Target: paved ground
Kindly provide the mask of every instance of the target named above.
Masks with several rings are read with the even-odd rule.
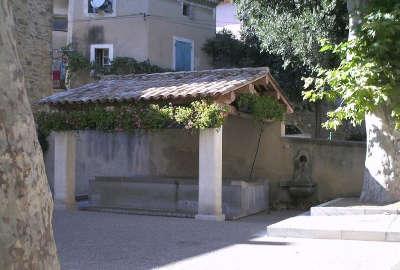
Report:
[[[253,269],[306,270],[320,269],[327,270],[331,269],[340,270],[352,269],[373,270],[400,270],[400,243],[333,240],[316,240],[281,238],[271,238],[266,236],[266,226],[297,213],[291,212],[276,212],[270,215],[263,214],[243,219],[239,221],[217,223],[187,219],[88,212],[55,211],[55,234],[61,262],[63,270],[95,270],[130,269],[199,269],[203,270],[224,269],[234,270],[239,269],[249,270]]]
[[[400,215],[388,214],[386,215],[349,215],[327,216],[316,216],[302,215],[287,219],[269,226],[267,231],[269,236],[282,237],[296,237],[307,238],[330,239],[355,240],[387,241],[400,243]]]

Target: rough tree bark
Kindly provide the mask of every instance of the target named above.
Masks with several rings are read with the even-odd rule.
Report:
[[[381,106],[373,112],[366,115],[365,121],[367,136],[367,150],[365,164],[364,179],[362,191],[360,198],[361,202],[383,204],[400,200],[400,133],[395,130],[393,122],[390,115],[391,113],[389,108],[385,106]],[[361,11],[368,4],[368,0],[347,0],[347,4],[349,13],[349,40],[356,38],[356,30],[361,21],[362,15]]]
[[[42,153],[38,142],[32,113],[26,92],[23,74],[17,51],[17,46],[14,36],[15,28],[11,5],[23,5],[27,3],[21,0],[0,0],[0,269],[4,270],[13,269],[24,270],[47,269],[55,270],[60,269],[53,235],[52,222],[52,215],[53,205],[46,177]]]

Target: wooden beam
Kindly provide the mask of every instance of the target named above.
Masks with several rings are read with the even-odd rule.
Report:
[[[254,84],[249,84],[248,88],[249,86],[249,93],[253,94],[257,94],[258,96],[258,93],[255,88]]]
[[[287,113],[293,113],[294,111],[286,96],[284,94],[280,89],[281,89],[279,85],[270,74],[268,76],[267,74],[266,81],[267,87],[273,90],[276,94],[275,94],[277,99],[287,107]]]
[[[249,84],[248,84],[236,90],[235,89],[235,93],[239,94],[242,93],[249,93],[257,95],[259,95],[259,94],[255,88],[255,84],[251,83]]]
[[[227,105],[228,110],[227,114],[232,115],[239,115],[239,111],[236,109],[237,108],[231,105]]]
[[[222,95],[216,98],[215,101],[216,103],[225,104],[229,105],[230,104],[234,102],[236,98],[236,93],[233,91],[224,95]]]

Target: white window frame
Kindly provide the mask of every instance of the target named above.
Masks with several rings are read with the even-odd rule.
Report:
[[[113,61],[114,57],[114,48],[113,44],[92,44],[90,47],[90,62],[93,63],[95,62],[95,50],[98,49],[108,49],[109,51],[109,60],[112,61]]]
[[[191,54],[191,71],[194,71],[195,69],[195,45],[194,40],[185,38],[179,37],[174,36],[173,39],[173,56],[172,69],[175,70],[176,70],[176,42],[179,41],[184,42],[191,43],[192,47]]]
[[[117,15],[117,1],[119,0],[112,0],[113,2],[113,13],[106,13],[103,15],[98,14],[94,13],[89,13],[88,8],[88,1],[91,1],[89,0],[84,0],[83,2],[82,0],[84,7],[83,5],[84,15],[87,17],[96,18],[101,17],[99,18],[106,17],[116,17]]]

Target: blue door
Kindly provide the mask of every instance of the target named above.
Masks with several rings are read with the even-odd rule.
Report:
[[[175,70],[178,71],[190,71],[192,66],[192,45],[190,42],[178,41],[179,40],[175,41]]]

